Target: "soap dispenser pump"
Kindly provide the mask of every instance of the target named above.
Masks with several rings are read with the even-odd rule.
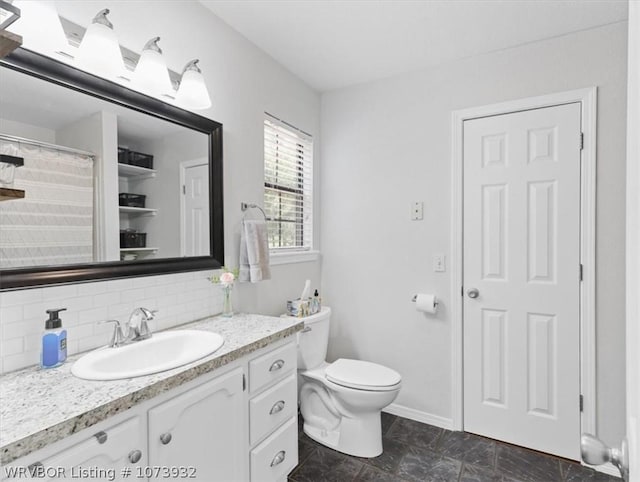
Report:
[[[59,316],[59,312],[67,310],[66,308],[52,309],[46,310],[49,316],[49,320],[46,320],[45,327],[42,338],[41,368],[52,368],[60,365],[67,359],[67,334],[66,330],[62,328],[62,321]]]

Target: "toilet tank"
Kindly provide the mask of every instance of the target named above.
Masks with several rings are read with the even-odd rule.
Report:
[[[305,328],[301,331],[297,333],[298,347],[298,370],[307,370],[315,368],[324,362],[326,358],[329,335],[330,319],[331,311],[329,307],[323,307],[319,313],[303,318]]]

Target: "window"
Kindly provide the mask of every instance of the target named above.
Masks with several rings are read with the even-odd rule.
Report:
[[[264,123],[264,158],[265,180],[264,205],[267,218],[269,245],[272,250],[310,250],[312,246],[312,161],[313,144],[311,136],[267,114]]]

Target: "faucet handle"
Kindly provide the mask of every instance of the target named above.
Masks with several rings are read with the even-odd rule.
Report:
[[[135,309],[130,320],[129,324],[131,324],[131,321],[135,315],[139,314],[143,315],[136,319],[135,335],[134,340],[143,340],[151,337],[151,331],[148,325],[148,321],[153,320],[157,310],[150,310],[144,307],[140,307]]]
[[[121,325],[119,321],[114,319],[115,320],[109,320],[99,321],[98,324],[115,323],[114,330],[108,346],[111,347],[117,347],[125,342],[125,337]]]

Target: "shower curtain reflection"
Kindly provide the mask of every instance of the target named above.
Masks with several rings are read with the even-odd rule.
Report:
[[[25,198],[0,203],[0,268],[10,268],[94,262],[94,159],[88,155],[25,142],[0,139],[0,153],[23,158],[24,165],[15,170],[13,188],[25,190]]]

